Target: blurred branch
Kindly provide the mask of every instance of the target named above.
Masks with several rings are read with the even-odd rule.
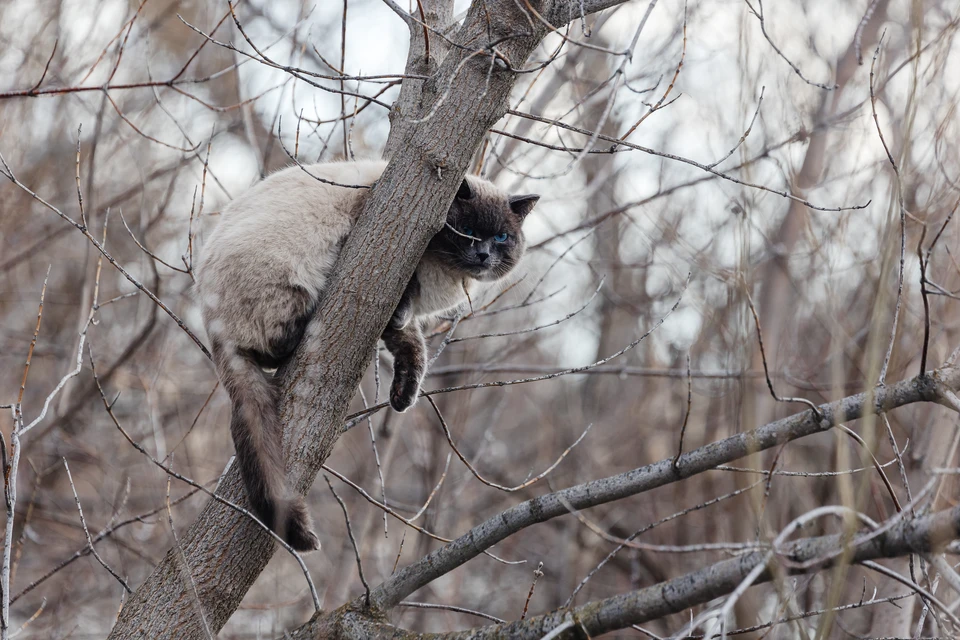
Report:
[[[82,526],[87,542],[87,548],[97,561],[123,588],[128,593],[132,593],[132,591],[124,579],[111,568],[96,550],[93,540],[89,532],[83,512],[80,500],[66,458],[61,458],[66,471]]]

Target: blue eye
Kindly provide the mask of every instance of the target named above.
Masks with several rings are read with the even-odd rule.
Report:
[[[494,236],[494,238],[495,242],[499,243],[503,243],[507,240],[508,234],[506,233],[501,233]]]
[[[472,229],[473,228],[468,227],[464,227],[462,231],[464,235],[471,236],[475,235]]]

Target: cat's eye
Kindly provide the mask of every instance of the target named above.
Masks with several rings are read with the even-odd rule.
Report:
[[[473,236],[474,234],[472,228],[468,227],[463,227],[462,232],[465,235],[469,236]]]
[[[500,243],[506,242],[508,235],[507,233],[501,233],[494,236],[494,240],[495,242]]]

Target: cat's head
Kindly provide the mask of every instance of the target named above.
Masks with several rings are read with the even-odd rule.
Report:
[[[468,175],[461,185],[448,213],[446,226],[431,240],[428,250],[454,270],[476,280],[493,281],[503,278],[520,262],[525,250],[525,240],[522,229],[523,221],[539,200],[539,195],[510,195],[485,180]]]

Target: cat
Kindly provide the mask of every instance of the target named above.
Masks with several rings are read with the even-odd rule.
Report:
[[[289,167],[268,177],[225,206],[219,223],[207,240],[196,274],[202,315],[218,375],[232,402],[231,431],[242,476],[254,513],[296,551],[319,549],[304,502],[287,488],[277,404],[277,384],[265,370],[278,368],[291,357],[300,342],[342,247],[370,192],[369,187],[379,178],[387,164],[381,161],[356,161]],[[465,177],[448,212],[444,228],[432,238],[381,338],[395,360],[389,400],[394,410],[405,411],[415,403],[426,369],[423,327],[440,314],[460,306],[481,287],[502,279],[520,262],[526,246],[521,224],[537,203],[539,195],[511,196],[489,182],[474,176]]]

